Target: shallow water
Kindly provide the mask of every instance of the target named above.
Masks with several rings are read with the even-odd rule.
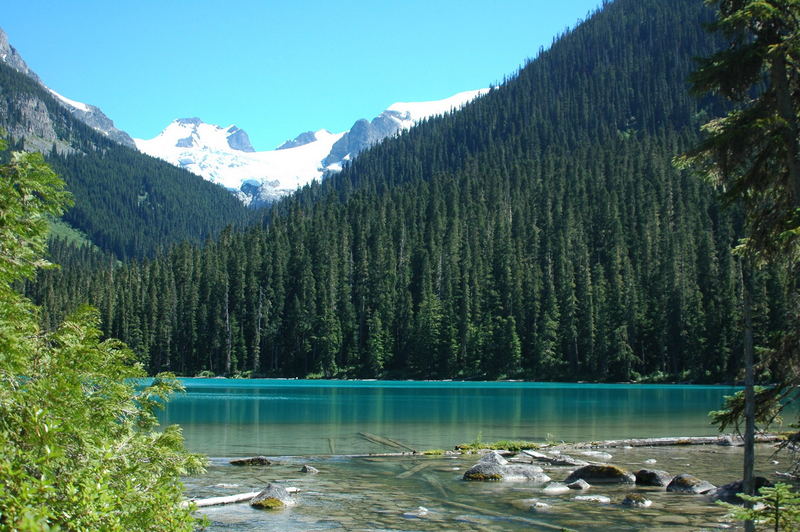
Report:
[[[362,432],[390,438],[416,449],[451,449],[456,443],[505,439],[586,441],[634,437],[714,435],[717,429],[709,424],[708,411],[720,408],[723,396],[733,393],[735,388],[716,386],[587,385],[581,384],[251,380],[186,379],[187,393],[175,398],[161,415],[161,422],[181,424],[189,449],[214,457],[206,475],[186,480],[187,496],[200,498],[261,490],[269,481],[300,488],[297,507],[278,512],[259,511],[242,504],[205,509],[213,530],[535,530],[555,526],[583,530],[709,530],[730,527],[724,511],[701,496],[669,494],[662,490],[630,487],[592,487],[588,494],[610,496],[611,504],[574,501],[575,493],[547,497],[538,487],[523,483],[479,483],[460,480],[465,470],[478,460],[476,456],[346,457],[342,454],[377,453],[399,450],[364,438]],[[703,447],[612,449],[610,462],[635,470],[645,467],[666,470],[674,474],[689,472],[719,485],[741,478],[741,448]],[[278,464],[262,468],[229,466],[228,458],[257,454],[278,457]],[[646,509],[627,509],[618,504],[630,491],[646,491],[654,506]],[[760,447],[758,471],[768,477],[783,465],[771,463],[771,447]],[[548,512],[533,513],[518,501],[535,497],[551,506]],[[570,470],[552,467],[546,471],[556,482],[564,479]],[[310,463],[321,471],[317,476],[299,473],[301,464]]]
[[[475,440],[479,435],[484,442],[505,439],[584,441],[617,438],[716,434],[715,428],[709,424],[708,411],[720,408],[723,396],[732,394],[737,389],[723,386],[619,385],[544,383],[261,380],[184,379],[188,393],[176,396],[160,415],[161,422],[181,424],[189,449],[212,456],[346,454],[391,451],[364,439],[358,434],[364,432],[395,439],[415,449],[452,448],[454,444]]]
[[[210,508],[203,512],[211,521],[211,530],[544,530],[547,525],[582,530],[714,530],[731,527],[724,510],[711,503],[703,496],[668,493],[662,488],[611,487],[593,486],[585,494],[610,496],[611,504],[573,501],[578,492],[555,496],[543,495],[541,486],[532,486],[526,483],[468,482],[461,480],[464,471],[479,459],[474,455],[449,457],[391,457],[329,458],[283,457],[274,465],[263,467],[237,467],[228,465],[226,459],[215,459],[206,476],[187,480],[187,494],[193,497],[206,497],[260,490],[269,481],[302,489],[296,496],[299,505],[283,511],[269,512],[251,509],[246,503]],[[690,472],[719,486],[740,477],[742,449],[715,446],[662,448],[608,449],[613,457],[610,461],[634,471],[643,468],[663,469],[675,474]],[[757,473],[768,476],[783,465],[771,463],[771,446],[759,446]],[[648,509],[623,508],[620,503],[626,494],[635,491],[645,494],[654,504]],[[549,511],[533,513],[518,501],[535,498],[550,505]],[[565,479],[570,468],[545,468],[545,472],[557,482]],[[299,473],[301,464],[312,464],[321,471],[316,476]],[[655,458],[656,463],[644,463]]]

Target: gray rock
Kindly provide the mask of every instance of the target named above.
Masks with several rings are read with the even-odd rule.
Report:
[[[248,134],[243,130],[235,126],[231,126],[228,130],[227,141],[229,146],[233,149],[245,152],[253,152],[255,151],[251,144]]]
[[[532,482],[538,484],[542,484],[551,480],[550,477],[543,473],[540,467],[532,465],[516,464],[502,465],[484,462],[479,462],[464,473],[463,479],[470,481],[521,481]]]
[[[717,487],[706,481],[700,479],[689,474],[682,474],[673,478],[673,480],[667,485],[666,489],[668,492],[672,492],[696,494],[703,494],[715,489]]]
[[[296,504],[296,502],[282,486],[270,483],[267,487],[255,496],[250,502],[251,507],[273,510],[282,509]]]
[[[668,485],[674,477],[666,471],[660,470],[641,469],[635,473],[636,480],[636,484],[644,486],[656,486],[663,487]]]
[[[308,465],[303,465],[300,471],[300,472],[305,473],[312,474],[316,474],[320,473],[318,469],[312,466]]]
[[[590,465],[584,466],[574,471],[565,479],[564,483],[569,484],[579,479],[583,479],[590,484],[633,484],[637,480],[634,474],[617,466],[605,464],[603,465]]]
[[[266,466],[271,465],[272,462],[265,456],[256,456],[252,457],[230,460],[229,464],[237,466]]]
[[[652,501],[647,498],[641,494],[637,493],[630,493],[622,500],[622,505],[635,508],[646,508],[652,505]]]
[[[302,133],[296,137],[292,140],[288,140],[275,149],[280,150],[292,148],[297,147],[308,144],[317,140],[315,132],[311,131],[307,131]]]
[[[482,463],[488,463],[500,465],[505,466],[509,463],[501,454],[496,451],[492,451],[482,456],[479,461]]]
[[[583,479],[579,479],[571,483],[567,484],[567,487],[572,490],[584,490],[588,489],[592,486]]]
[[[743,480],[738,480],[719,487],[709,492],[708,494],[713,502],[720,501],[726,502],[732,504],[742,504],[745,502],[737,495],[744,491],[743,484]],[[763,487],[772,487],[773,483],[761,476],[755,478],[755,486],[756,492]]]

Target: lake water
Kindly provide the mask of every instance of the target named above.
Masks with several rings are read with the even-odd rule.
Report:
[[[737,388],[718,386],[570,384],[556,383],[363,381],[342,381],[185,379],[186,393],[174,397],[160,417],[162,423],[182,425],[188,448],[211,456],[351,454],[392,450],[363,439],[360,432],[389,437],[415,449],[452,449],[455,444],[474,441],[479,436],[484,442],[503,439],[585,441],[617,438],[698,435],[716,435],[716,428],[709,423],[708,411],[721,407],[723,396],[733,394]]]
[[[614,438],[717,434],[706,413],[721,406],[723,397],[735,392],[736,388],[716,386],[415,382],[186,379],[187,393],[175,397],[160,416],[162,422],[182,425],[188,448],[212,456],[207,474],[186,479],[186,496],[200,498],[261,490],[269,481],[298,488],[297,506],[277,513],[255,510],[245,503],[204,509],[212,530],[532,530],[567,527],[576,530],[715,530],[731,527],[724,510],[701,496],[666,493],[663,488],[594,486],[588,494],[609,496],[611,504],[577,501],[575,492],[549,496],[542,487],[524,482],[465,482],[462,473],[479,459],[476,455],[379,457],[342,455],[396,451],[363,438],[361,432],[391,438],[416,449],[451,449],[456,443],[505,439],[588,441]],[[614,458],[606,460],[633,471],[645,467],[663,469],[673,474],[688,472],[719,485],[741,478],[742,448],[713,446],[609,449]],[[774,471],[787,467],[771,446],[759,446],[756,471],[775,480]],[[232,467],[228,462],[229,456],[270,455],[274,464],[264,467]],[[628,509],[619,503],[632,490],[654,501],[649,509]],[[565,479],[571,468],[548,467],[544,471],[556,482]],[[545,512],[530,512],[528,499],[536,499],[550,506]],[[321,471],[316,476],[300,473],[301,464],[312,464]]]

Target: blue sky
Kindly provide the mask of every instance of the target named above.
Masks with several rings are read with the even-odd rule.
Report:
[[[0,21],[12,44],[47,85],[67,97],[99,106],[120,127],[135,137],[150,138],[158,134],[172,119],[193,116],[221,125],[235,124],[247,131],[256,149],[270,149],[306,130],[327,129],[336,132],[347,130],[357,118],[373,118],[393,102],[441,99],[461,91],[485,87],[503,80],[556,36],[595,9],[601,0],[501,0],[494,2],[467,0],[238,0],[229,2],[197,0],[73,0],[28,0],[4,4]]]

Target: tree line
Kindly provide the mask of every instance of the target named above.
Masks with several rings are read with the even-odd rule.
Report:
[[[189,375],[201,372],[287,376],[629,380],[638,377],[716,382],[735,377],[740,341],[741,264],[731,252],[743,234],[743,217],[736,208],[723,208],[711,187],[673,166],[672,158],[697,142],[699,125],[726,109],[716,99],[696,100],[688,94],[686,79],[695,66],[692,57],[708,55],[720,42],[702,29],[712,14],[697,0],[669,2],[617,0],[561,38],[502,85],[459,112],[430,120],[361,154],[343,171],[272,206],[264,224],[244,231],[228,230],[204,245],[181,244],[150,261],[118,265],[98,258],[90,266],[43,272],[31,292],[53,322],[84,298],[100,307],[105,332],[126,340],[153,372],[169,369]],[[778,266],[760,273],[753,294],[759,344],[768,345],[785,329],[790,278]],[[69,247],[55,246],[54,259],[72,261]]]

